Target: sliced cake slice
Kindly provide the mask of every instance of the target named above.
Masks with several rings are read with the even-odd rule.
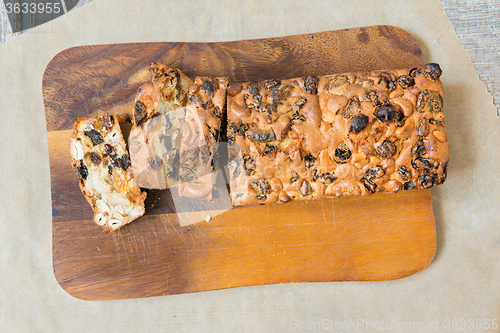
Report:
[[[134,178],[124,139],[116,116],[106,114],[92,118],[80,118],[75,121],[73,134],[70,140],[70,152],[72,159],[72,165],[76,169],[81,190],[94,211],[94,222],[102,227],[106,231],[114,231],[143,215],[145,211],[144,202],[147,193],[141,191]]]
[[[148,83],[141,86],[136,96],[132,119],[133,125],[129,137],[129,147],[132,166],[138,185],[143,188],[154,189],[163,189],[178,185],[179,153],[184,122],[185,112],[185,107],[188,101],[188,94],[192,81],[178,69],[168,67],[158,63],[151,63],[150,72],[152,76],[152,83]]]
[[[225,117],[226,94],[228,83],[228,78],[219,78],[197,77],[189,92],[189,101],[187,105],[185,122],[180,151],[179,190],[179,195],[195,199],[213,200],[213,191],[217,175],[217,152],[220,139],[222,121]]]

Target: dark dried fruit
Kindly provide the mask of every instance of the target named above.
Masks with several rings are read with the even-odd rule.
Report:
[[[228,145],[230,145],[230,146],[235,144],[236,138],[233,136],[228,136],[227,139]]]
[[[438,168],[439,164],[434,159],[430,158],[418,157],[411,162],[413,167],[417,170],[422,171],[436,170]]]
[[[392,74],[386,72],[382,72],[381,75],[379,82],[379,85],[381,85],[385,88],[390,92],[396,89],[396,77]]]
[[[319,174],[317,170],[318,169],[313,169],[311,173],[312,175],[312,180],[315,181],[319,178]]]
[[[334,182],[337,178],[332,174],[330,173],[324,173],[319,177],[319,181],[324,184],[330,184]]]
[[[313,191],[313,190],[310,184],[307,180],[303,180],[302,184],[299,189],[299,190],[302,195],[302,196],[306,196],[310,195]]]
[[[117,154],[116,153],[115,150],[113,146],[109,144],[105,144],[104,147],[104,156],[108,156]]]
[[[299,123],[304,122],[306,121],[306,117],[304,115],[300,114],[298,112],[294,114],[291,120],[292,124],[296,124]]]
[[[244,95],[244,99],[246,107],[254,109],[258,107],[260,105],[262,101],[262,97],[259,95]]]
[[[423,68],[423,73],[425,77],[429,79],[434,81],[438,80],[441,75],[442,75],[442,71],[439,65],[440,64],[434,63],[428,63],[430,64],[426,64]]]
[[[308,153],[307,153],[304,158],[306,168],[311,168],[314,164],[316,160],[316,159],[312,154]]]
[[[378,107],[374,113],[375,117],[382,122],[386,123],[392,120],[396,115],[396,110],[395,108],[392,104],[388,103],[382,105]]]
[[[90,160],[91,160],[93,164],[98,165],[100,164],[102,159],[100,155],[99,154],[94,152],[90,152],[89,154]]]
[[[157,156],[153,157],[150,157],[148,160],[148,164],[149,162],[150,167],[156,170],[160,170],[161,166],[161,159]]]
[[[272,192],[271,186],[268,181],[267,179],[260,179],[252,181],[250,185],[252,189],[261,194],[268,194]]]
[[[194,170],[187,165],[185,164],[181,164],[180,167],[179,178],[183,181],[187,183],[195,184],[199,184],[198,178]]]
[[[417,77],[417,76],[422,74],[422,68],[415,68],[410,70],[409,75],[414,78]]]
[[[248,176],[252,175],[255,171],[255,167],[256,167],[254,159],[249,155],[243,155],[243,165],[247,176]]]
[[[319,180],[321,183],[326,184],[330,184],[334,182],[337,179],[333,174],[329,173],[319,174],[317,170],[318,169],[313,169],[312,172],[312,180],[315,181]]]
[[[276,156],[278,149],[276,146],[272,145],[266,145],[264,149],[263,154],[264,156],[273,158]]]
[[[121,160],[120,158],[121,162],[121,165],[124,170],[127,170],[130,166],[131,162],[130,164],[130,159],[128,155],[122,155]]]
[[[248,128],[249,127],[240,120],[233,123],[229,124],[228,128],[229,132],[235,135],[245,135],[245,133]]]
[[[278,88],[281,84],[281,81],[278,79],[272,79],[264,81],[264,87],[269,90],[273,90]]]
[[[420,136],[427,136],[429,132],[429,124],[426,118],[424,117],[422,117],[419,121],[417,125],[417,135]]]
[[[436,182],[436,178],[434,174],[430,173],[428,174],[422,175],[422,176],[418,178],[418,183],[422,188],[427,189],[433,187]]]
[[[381,165],[377,165],[377,166],[372,167],[367,170],[364,175],[364,178],[370,180],[375,180],[380,178],[384,176],[385,174],[385,172]]]
[[[414,78],[408,75],[401,75],[398,79],[398,83],[402,89],[407,89],[411,87],[414,86],[415,82]]]
[[[378,155],[382,158],[388,158],[392,156],[393,156],[396,151],[396,147],[395,144],[385,140],[386,141],[383,141],[381,145],[380,145],[376,148]]]
[[[171,158],[172,162],[171,163],[172,168],[169,172],[168,170],[167,176],[173,179],[177,179],[179,174],[180,160],[180,154],[178,149],[174,149],[172,152]]]
[[[115,168],[122,168],[121,159],[115,154],[111,155],[110,154],[111,161],[108,165],[108,170],[110,171],[110,175],[112,173],[112,169]]]
[[[360,114],[351,118],[351,120],[349,126],[349,132],[352,133],[356,134],[360,132],[367,126],[368,122],[368,118],[366,115]]]
[[[340,144],[335,150],[334,154],[335,156],[335,161],[340,164],[347,162],[351,157],[352,155],[351,151],[349,149],[346,144]]]
[[[397,111],[396,112],[395,121],[396,127],[400,127],[404,126],[406,120],[404,114],[404,113],[399,110]]]
[[[137,101],[135,105],[133,116],[134,116],[134,121],[136,126],[140,126],[140,124],[144,121],[147,116],[147,107],[141,101]]]
[[[361,181],[368,192],[373,193],[371,194],[375,193],[377,186],[372,180],[364,178],[362,178]]]
[[[306,104],[307,100],[305,97],[300,96],[300,97],[297,101],[292,104],[292,108],[296,109],[294,111],[298,112],[302,107]]]
[[[411,151],[412,155],[418,157],[424,155],[426,152],[425,146],[424,146],[422,138],[420,137],[417,143],[412,147]]]
[[[280,102],[289,98],[293,89],[293,86],[287,85],[281,85],[281,84],[280,80],[274,79],[273,80],[269,80],[264,82],[264,85],[268,90],[267,96],[272,100],[272,104],[279,104],[282,103]]]
[[[411,181],[407,181],[409,182],[404,183],[403,188],[404,190],[415,189],[417,188],[415,184]]]
[[[194,94],[189,96],[189,99],[190,103],[194,104],[196,107],[204,110],[208,110],[214,108],[213,104],[212,99],[206,97],[199,94]]]
[[[224,118],[223,117],[223,112],[218,105],[215,105],[214,108],[213,112],[214,116],[220,119]]]
[[[246,137],[253,141],[264,142],[269,142],[275,140],[275,135],[273,130],[272,129],[264,130],[260,129],[257,127],[250,127],[246,132]]]
[[[79,179],[84,180],[86,180],[88,176],[88,171],[82,160],[81,160],[79,161],[78,161],[76,166],[77,168],[77,172]]]
[[[111,130],[113,126],[113,117],[107,114],[101,118],[102,120],[102,125],[107,131],[111,131]]]
[[[113,172],[114,165],[115,164],[112,163],[108,164],[108,172],[111,176]]]
[[[290,182],[291,184],[298,180],[299,178],[298,174],[294,171],[291,171],[292,177],[290,178]]]
[[[201,157],[202,163],[206,164],[210,161],[211,155],[211,151],[207,148],[209,147],[203,147],[205,148],[201,150]],[[213,160],[212,161],[213,163]]]
[[[190,103],[196,106],[197,107],[201,107],[203,103],[203,101],[199,95],[195,93],[196,94],[190,94],[188,99]]]
[[[403,181],[408,181],[411,177],[411,172],[404,166],[400,166],[398,169],[398,171]]]
[[[258,95],[260,94],[259,87],[257,82],[250,82],[248,86],[248,93],[251,95]]]
[[[184,163],[193,167],[197,166],[197,165],[199,161],[200,147],[196,146],[193,147],[187,150],[183,151],[183,155],[181,157],[183,165]]]
[[[308,76],[304,78],[304,90],[306,93],[315,94],[317,93],[317,88],[319,80],[318,79],[316,76]]]
[[[371,89],[370,89],[365,92],[365,98],[370,101],[376,106],[382,105],[382,103],[379,99],[379,97],[376,91]]]
[[[94,129],[91,129],[84,131],[84,134],[90,138],[94,146],[95,145],[100,144],[103,142],[103,138],[101,134],[97,131]]]
[[[284,104],[281,102],[286,100],[290,97],[292,92],[294,88],[295,87],[287,85],[280,88],[282,89],[277,90],[273,90],[271,94],[272,102],[276,104]]]
[[[258,111],[267,115],[267,119],[268,123],[272,123],[276,121],[279,117],[279,115],[277,111],[276,105],[273,104],[263,103],[258,107]]]
[[[213,97],[217,87],[216,86],[213,78],[207,78],[201,86],[200,89],[201,90],[205,91],[212,99]]]
[[[350,99],[348,104],[342,111],[342,117],[345,119],[349,119],[360,112],[360,107],[361,107],[359,99],[357,96],[354,97]]]
[[[417,111],[421,113],[434,113],[439,114],[442,110],[443,102],[442,98],[438,92],[430,90],[423,90],[419,95],[417,103]]]
[[[438,126],[443,126],[443,122],[441,120],[437,120],[433,118],[430,118],[429,121],[430,124],[434,124]]]

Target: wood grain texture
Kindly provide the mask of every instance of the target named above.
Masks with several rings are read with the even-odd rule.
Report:
[[[475,68],[478,72],[481,79],[486,85],[488,90],[493,97],[497,110],[497,115],[500,115],[500,83],[497,78],[500,77],[500,70],[499,61],[497,56],[500,52],[500,0],[439,0],[454,27],[457,34],[462,43],[464,48],[470,55]],[[9,19],[4,7],[0,5],[0,43],[2,43],[22,33],[13,33],[9,23]],[[92,0],[80,0],[73,10],[94,1]]]
[[[152,61],[159,61],[181,69],[187,76],[226,76],[233,82],[270,79],[278,77],[283,79],[297,77],[307,74],[316,75],[353,71],[362,71],[378,69],[390,69],[411,67],[421,62],[421,51],[416,41],[406,31],[388,26],[371,27],[329,32],[257,40],[211,43],[157,43],[101,45],[78,47],[65,50],[54,57],[48,65],[44,74],[43,86],[47,126],[48,131],[72,129],[73,118],[87,115],[93,112],[112,110],[131,110],[131,101],[141,83],[150,78],[147,70]]]
[[[47,123],[51,176],[53,213],[53,260],[55,276],[62,287],[73,296],[88,300],[120,299],[182,293],[242,286],[291,282],[348,281],[375,281],[401,278],[422,270],[431,262],[435,252],[436,238],[430,190],[403,191],[397,194],[378,194],[367,197],[332,199],[231,209],[218,211],[196,204],[181,213],[174,207],[170,191],[150,191],[146,204],[147,215],[112,234],[105,234],[92,221],[92,210],[79,190],[76,176],[70,165],[68,144],[73,119],[99,111],[128,109],[139,85],[148,78],[145,73],[150,61],[158,61],[178,67],[190,76],[198,75],[229,76],[232,81],[261,80],[275,77],[284,78],[340,72],[419,66],[422,62],[420,47],[408,33],[394,27],[379,26],[279,38],[206,44],[200,43],[160,43],[105,45],[78,47],[63,51],[50,62],[44,75],[43,88]],[[201,222],[184,227],[181,220],[184,214]],[[212,217],[209,223],[201,220],[206,214]]]

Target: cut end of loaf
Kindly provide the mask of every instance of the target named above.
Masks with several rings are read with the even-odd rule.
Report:
[[[107,114],[93,118],[80,118],[75,121],[73,134],[70,140],[70,153],[72,157],[72,165],[76,170],[81,190],[94,211],[94,222],[99,225],[106,231],[114,231],[143,215],[145,211],[144,202],[146,195],[137,185],[133,176],[129,158],[118,120],[115,116]]]

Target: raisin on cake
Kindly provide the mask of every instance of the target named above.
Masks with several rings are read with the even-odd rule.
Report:
[[[147,193],[141,191],[134,178],[124,140],[117,117],[108,114],[91,118],[80,118],[75,121],[73,134],[70,140],[70,152],[72,159],[72,165],[76,169],[81,190],[94,211],[94,222],[108,232],[116,230],[143,215],[145,211],[144,202]]]

